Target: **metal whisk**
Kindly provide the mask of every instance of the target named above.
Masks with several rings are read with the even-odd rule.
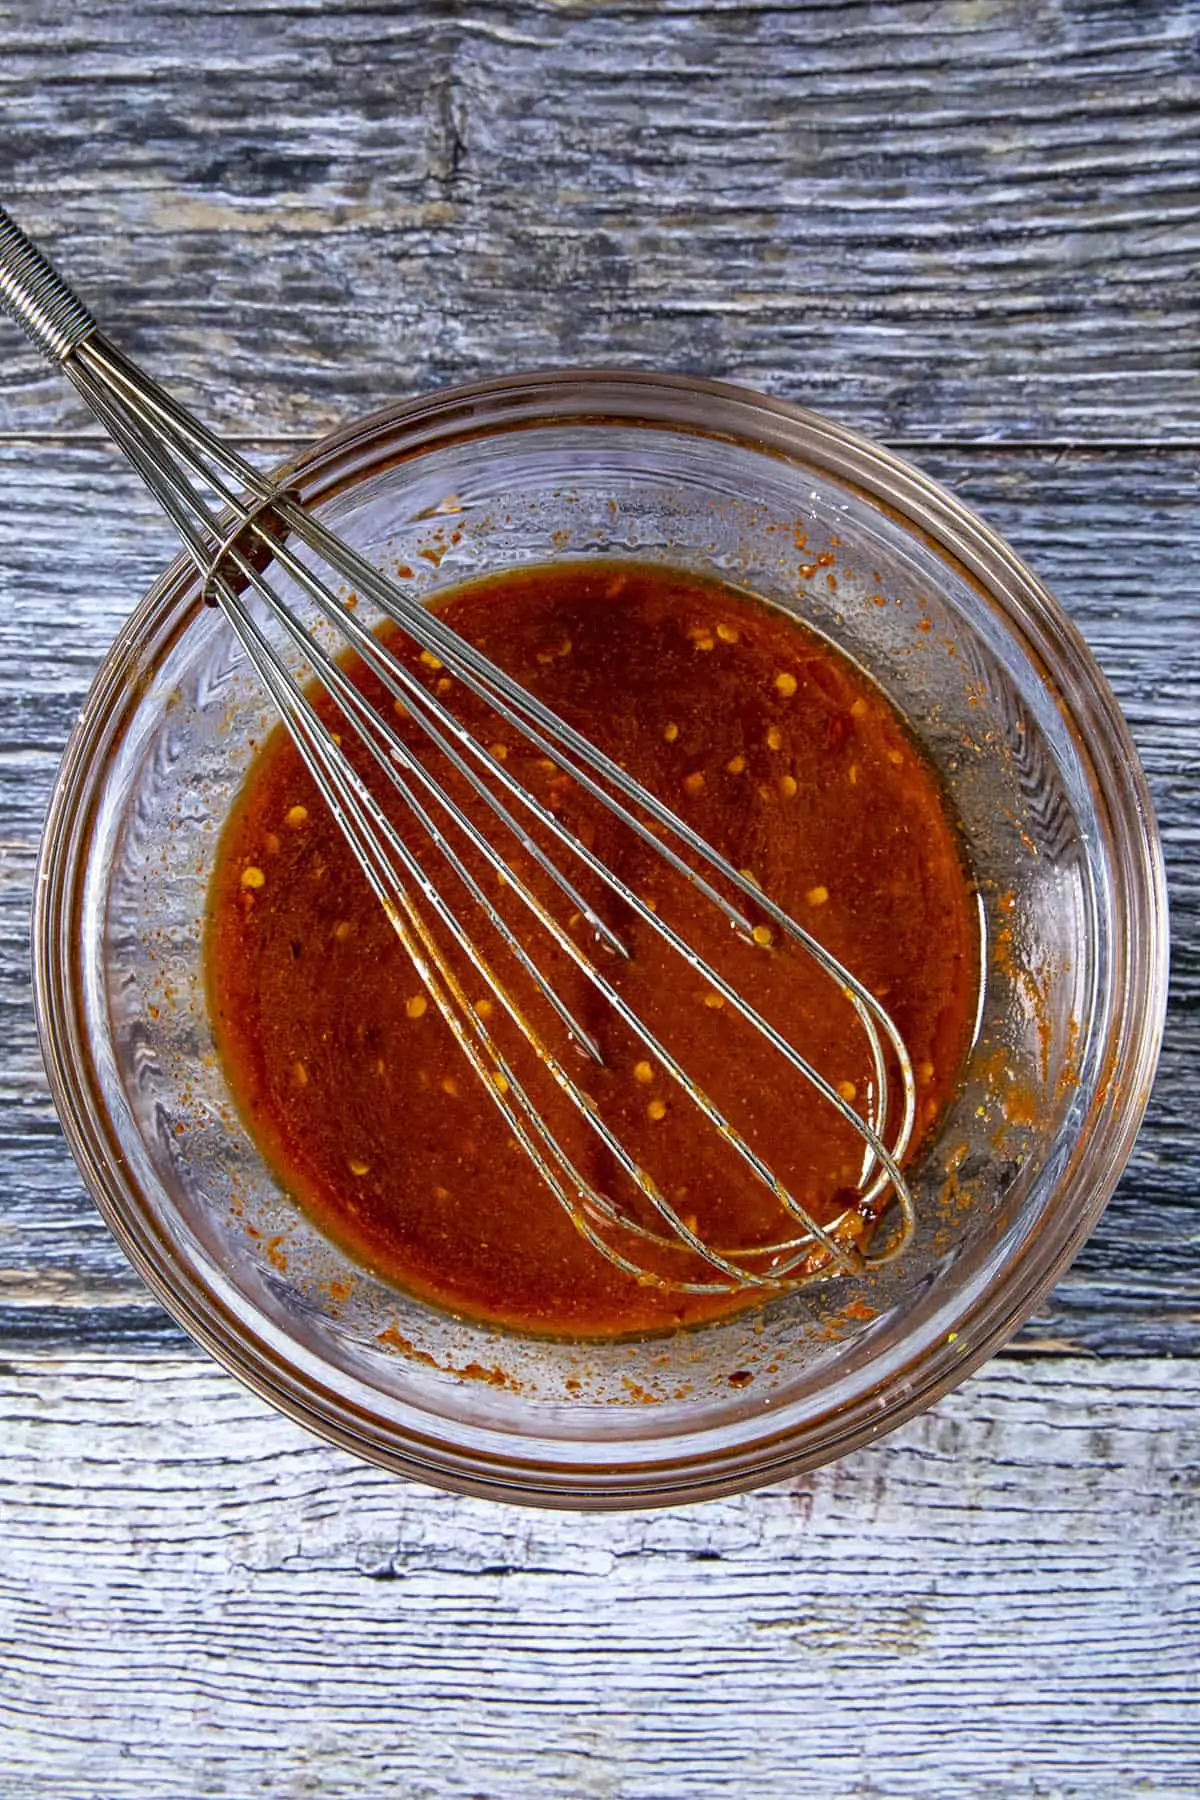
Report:
[[[548,1189],[596,1251],[635,1279],[693,1294],[776,1288],[889,1261],[903,1249],[915,1227],[914,1202],[901,1170],[917,1111],[911,1063],[897,1028],[876,997],[815,938],[642,785],[420,602],[313,518],[282,485],[267,479],[221,442],[105,339],[89,311],[0,207],[0,302],[47,358],[61,367],[167,513],[198,571],[204,596],[223,610],[427,990],[482,1084]],[[344,602],[350,587],[458,683],[660,857],[750,942],[777,931],[813,958],[862,1025],[874,1071],[865,1116],[674,927],[565,823]],[[857,1132],[864,1151],[855,1204],[825,1226],[813,1217],[621,994],[610,973],[628,947],[577,883],[614,895],[758,1033],[787,1069]],[[783,1227],[770,1244],[724,1245],[704,1241],[603,1117],[584,1084],[586,1066],[603,1054],[544,973],[529,938],[517,933],[481,883],[479,865],[507,888],[527,916],[570,962],[777,1202]],[[521,1037],[640,1197],[635,1209],[587,1180],[514,1069],[510,1050]],[[370,763],[404,807],[427,860],[399,830],[317,709],[303,680],[262,628],[269,618],[352,726]],[[286,593],[290,585],[354,652],[411,721],[430,754],[418,754],[313,634]],[[567,1046],[554,1047],[491,966],[500,942],[567,1033]],[[883,1243],[859,1249],[862,1221],[894,1203],[894,1223]],[[428,765],[451,767],[489,826],[485,831]],[[565,927],[545,893],[582,915],[593,932],[590,952]],[[494,1003],[471,1002],[457,960],[477,971]],[[540,869],[539,891],[512,867],[517,853]]]

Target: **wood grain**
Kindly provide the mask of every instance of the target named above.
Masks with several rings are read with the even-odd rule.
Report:
[[[315,1443],[207,1366],[66,1358],[11,1363],[0,1492],[0,1633],[6,1646],[0,1708],[5,1795],[66,1800],[325,1795],[461,1800],[535,1793],[550,1800],[674,1800],[769,1793],[823,1800],[1020,1796],[1022,1800],[1115,1800],[1196,1793],[1200,1591],[1194,1545],[1200,1457],[1200,1364],[1128,1360],[1113,1369],[1062,1358],[1051,1386],[1029,1365],[996,1365],[880,1446],[759,1494],[656,1514],[597,1517],[543,1515],[406,1486]]]
[[[191,4],[191,0],[81,0],[63,13],[39,0],[12,0],[0,16],[0,189],[133,350],[230,429],[311,432],[385,397],[522,365],[625,362],[741,379],[828,410],[887,437],[1178,440],[1194,436],[1200,418],[1195,257],[1200,241],[1198,6],[1087,0],[867,5],[544,0],[539,4]],[[0,430],[77,427],[80,415],[48,372],[14,359],[0,374]]]
[[[1172,453],[1051,453],[943,450],[922,460],[1010,536],[1071,610],[1104,665],[1130,720],[1154,787],[1170,870],[1175,940],[1173,1008],[1149,1118],[1117,1196],[1088,1247],[1022,1341],[1110,1353],[1195,1353],[1200,1344],[1194,1187],[1197,1145],[1193,1098],[1200,1043],[1200,883],[1196,854],[1200,757],[1195,698],[1200,691],[1200,607],[1193,571],[1200,502],[1187,461]],[[38,833],[61,748],[90,676],[121,616],[171,554],[170,533],[110,452],[97,446],[0,446],[0,970],[0,1142],[7,1172],[0,1193],[0,1345],[106,1344],[178,1349],[182,1340],[127,1267],[86,1199],[54,1124],[35,1045],[26,978],[28,908]]]

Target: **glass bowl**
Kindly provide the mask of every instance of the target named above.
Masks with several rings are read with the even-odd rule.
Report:
[[[170,1313],[237,1376],[308,1427],[378,1463],[429,1482],[512,1501],[591,1508],[690,1500],[765,1482],[844,1453],[929,1404],[1014,1333],[1093,1227],[1125,1163],[1149,1093],[1165,1007],[1166,923],[1160,852],[1144,777],[1114,697],[1076,631],[1006,544],[948,494],[898,458],[822,418],[731,387],[688,379],[576,371],[498,380],[383,410],[324,440],[286,472],[308,503],[365,554],[414,574],[424,592],[519,564],[576,556],[652,559],[713,574],[775,602],[849,651],[904,712],[953,795],[978,885],[984,965],[977,1032],[958,1096],[912,1175],[921,1221],[909,1253],[869,1278],[837,1278],[740,1315],[660,1337],[590,1344],[520,1337],[438,1311],[374,1279],[318,1234],[277,1185],[241,1124],[213,1050],[200,954],[206,886],[220,824],[271,715],[222,617],[200,603],[192,571],[178,562],[140,603],[99,672],[66,752],[42,844],[35,919],[35,987],[44,1054],[59,1113],[85,1181],[128,1255]]]

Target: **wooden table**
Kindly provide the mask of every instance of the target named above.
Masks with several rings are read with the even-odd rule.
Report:
[[[1017,1796],[1200,1795],[1197,1499],[1200,1423],[1197,1189],[1200,1184],[1200,725],[1197,491],[1200,8],[1191,0],[694,7],[688,0],[393,5],[11,0],[0,12],[0,195],[53,252],[129,348],[253,452],[267,458],[394,394],[525,365],[614,361],[729,377],[817,406],[902,448],[999,526],[1059,593],[1105,666],[1132,723],[1159,806],[1174,905],[1174,994],[1160,1076],[1138,1148],[1103,1224],[1051,1300],[1010,1349],[928,1415],[839,1465],[733,1501],[618,1518],[541,1515],[434,1494],[359,1465],[270,1413],[199,1353],[145,1293],[94,1214],[59,1135],[38,1063],[28,985],[27,924],[39,825],[71,719],[119,618],[174,551],[167,530],[56,378],[0,330],[0,1790],[3,1800],[266,1795],[686,1800],[725,1796]]]

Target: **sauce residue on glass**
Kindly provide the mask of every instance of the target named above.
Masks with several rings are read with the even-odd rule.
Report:
[[[886,1004],[907,1043],[916,1077],[919,1113],[911,1157],[955,1090],[973,1022],[979,968],[976,911],[945,794],[890,703],[842,654],[783,614],[735,589],[668,568],[629,563],[565,562],[472,582],[438,597],[441,616],[641,781],[804,925]],[[445,1309],[524,1330],[592,1337],[666,1328],[755,1300],[752,1289],[714,1299],[637,1282],[598,1255],[539,1180],[422,985],[281,726],[258,753],[223,832],[210,892],[205,965],[216,1044],[242,1117],[281,1182],[320,1229],[376,1274]],[[486,945],[494,968],[674,1207],[709,1243],[768,1244],[790,1233],[778,1206],[581,974],[477,858],[472,868],[603,1052],[602,1068],[582,1059],[504,948],[495,946],[395,796],[387,807],[401,833]],[[626,963],[597,948],[587,922],[556,898],[557,916],[795,1195],[825,1224],[854,1204],[863,1151],[857,1135],[633,912],[575,863],[571,875],[631,952]],[[427,657],[395,635],[391,647],[543,802],[800,1047],[848,1100],[864,1111],[872,1077],[869,1045],[847,1002],[809,957],[764,925],[749,944],[656,854]],[[635,1212],[638,1201],[608,1152],[561,1095],[537,1057],[511,1028],[501,1038],[513,1067],[588,1180]],[[352,662],[354,681],[415,747],[424,740],[371,674]],[[621,1247],[665,1274],[704,1279],[693,1259],[646,1251],[622,1235]],[[505,1022],[479,975],[459,960],[466,991],[498,1036]],[[486,817],[456,775],[431,763],[476,821]],[[513,865],[548,902],[553,890],[520,852]],[[357,761],[353,733],[325,698],[319,705]],[[384,788],[365,757],[358,765],[382,799]]]

